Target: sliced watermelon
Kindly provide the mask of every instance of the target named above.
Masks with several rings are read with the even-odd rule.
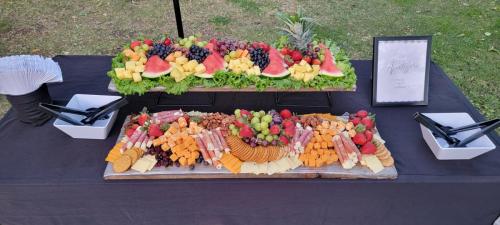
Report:
[[[153,55],[155,56],[150,57],[146,63],[145,66],[144,71],[142,74],[143,77],[150,78],[156,78],[164,75],[170,73],[171,69],[172,71],[172,66],[167,62],[162,59],[157,55]]]
[[[280,78],[289,75],[289,71],[287,70],[285,62],[283,58],[277,49],[270,47],[269,52],[269,64],[264,69],[261,74],[264,76],[274,78]]]
[[[204,63],[206,69],[205,73],[194,75],[203,78],[213,78],[214,74],[218,71],[220,70],[224,70],[226,63],[220,54],[216,51],[214,51],[214,43],[210,41],[205,47],[210,50],[211,54],[208,56],[206,58],[203,62],[203,65]]]
[[[325,56],[323,61],[321,65],[320,66],[320,70],[319,74],[334,77],[340,77],[344,76],[344,75],[341,70],[337,67],[332,53],[331,53],[330,49],[322,44],[320,44],[320,47],[325,50],[324,55]]]

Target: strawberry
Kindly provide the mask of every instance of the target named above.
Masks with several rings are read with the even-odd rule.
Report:
[[[280,135],[279,140],[283,145],[287,145],[289,142],[289,141],[285,136],[281,136]]]
[[[290,67],[294,65],[294,61],[292,59],[290,55],[285,55],[284,58],[285,63],[289,66],[287,67]]]
[[[286,109],[284,109],[280,111],[280,115],[283,119],[287,119],[291,117],[292,117],[292,112],[291,114],[290,110]]]
[[[143,113],[139,116],[138,121],[138,122],[141,126],[145,124],[144,123],[148,120],[149,120],[149,115],[145,113]]]
[[[360,123],[361,119],[359,117],[355,117],[350,121],[352,122],[354,126],[356,126]]]
[[[285,134],[290,137],[292,137],[296,134],[295,133],[296,130],[294,126],[292,127],[286,127],[285,130]]]
[[[132,43],[131,41],[130,48],[133,49],[136,47],[141,45],[142,44],[141,41],[133,41]]]
[[[269,129],[271,134],[276,135],[280,133],[280,127],[277,125],[272,125],[270,129]]]
[[[166,38],[164,42],[162,43],[166,45],[171,45],[172,44],[172,40],[170,38]]]
[[[363,133],[366,129],[365,125],[364,125],[360,123],[361,124],[359,124],[354,128],[357,133]]]
[[[280,51],[283,56],[285,56],[289,54],[289,49],[285,47],[280,50]]]
[[[148,135],[157,138],[155,137],[159,137],[163,135],[163,133],[159,126],[156,124],[151,124],[148,129]]]
[[[293,127],[294,125],[294,123],[290,120],[284,120],[282,124],[284,128],[286,128]]]
[[[253,117],[252,116],[252,115],[248,110],[242,109],[240,111],[241,116],[244,116],[245,115],[249,118]]]
[[[367,141],[371,141],[373,138],[373,132],[370,130],[366,130],[364,133],[366,137]]]
[[[368,112],[365,110],[359,110],[356,114],[357,117],[363,118],[367,116],[368,116]]]
[[[244,127],[245,125],[245,124],[241,118],[234,121],[235,126],[239,127],[240,128]]]
[[[303,56],[302,55],[300,51],[299,50],[296,50],[292,51],[290,55],[293,60],[295,61],[299,61],[299,62],[301,61]]]
[[[364,145],[367,141],[367,139],[364,133],[357,133],[352,139],[353,142],[358,145]]]
[[[376,147],[372,142],[368,142],[366,143],[362,146],[360,150],[362,154],[374,154],[376,151]]]
[[[253,137],[253,132],[250,127],[249,127],[245,125],[245,126],[241,128],[239,133],[240,137],[245,137],[249,138]]]
[[[361,124],[363,124],[366,128],[367,129],[373,129],[374,125],[374,120],[373,122],[372,118],[368,117],[366,117],[361,120]]]
[[[130,128],[128,130],[127,128],[126,134],[128,137],[129,138],[132,136],[136,129]]]
[[[150,39],[144,39],[144,41],[143,42],[149,46],[152,46],[153,45],[153,41]]]
[[[299,121],[299,117],[294,115],[295,116],[293,116],[290,118],[293,123],[294,124],[298,123],[296,122]]]
[[[312,65],[321,65],[322,62],[318,59],[313,59],[312,61]]]
[[[311,64],[312,59],[311,58],[310,56],[304,56],[303,59],[305,61],[309,64]]]

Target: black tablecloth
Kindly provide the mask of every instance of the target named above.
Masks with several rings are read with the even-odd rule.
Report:
[[[158,93],[129,97],[131,103],[121,111],[113,129],[106,140],[85,140],[73,139],[54,128],[50,122],[41,127],[34,128],[16,121],[11,110],[0,122],[0,221],[1,225],[22,224],[385,224],[491,224],[500,214],[500,152],[495,150],[471,160],[441,161],[436,159],[421,137],[419,126],[410,116],[415,112],[468,112],[476,120],[484,119],[453,84],[438,66],[433,64],[430,71],[429,105],[413,107],[370,107],[370,87],[371,61],[353,61],[358,77],[358,88],[356,92],[333,93],[330,99],[333,107],[320,107],[328,104],[328,96],[322,93],[295,94],[231,93],[220,94],[204,93],[171,96]],[[105,166],[103,159],[116,140],[121,125],[126,115],[145,106],[161,105],[152,108],[158,110],[185,105],[183,109],[195,109],[203,111],[231,111],[237,107],[270,109],[275,106],[276,102],[285,105],[307,105],[289,107],[298,112],[329,111],[339,114],[360,109],[367,109],[377,114],[377,126],[395,158],[399,176],[398,180],[323,180],[291,179],[184,180],[103,181],[102,176]],[[66,101],[75,93],[110,94],[107,90],[109,79],[104,74],[110,69],[110,58],[103,56],[59,56],[54,59],[59,62],[63,70],[64,83],[48,85],[53,100]],[[498,144],[500,139],[495,134],[492,138]]]

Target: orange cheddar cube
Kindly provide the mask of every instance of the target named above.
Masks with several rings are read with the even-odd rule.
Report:
[[[186,166],[187,164],[187,159],[185,157],[181,157],[179,158],[179,162],[182,166]]]
[[[178,154],[173,153],[175,154],[170,155],[170,159],[173,161],[175,161],[179,159],[180,158],[176,155]]]

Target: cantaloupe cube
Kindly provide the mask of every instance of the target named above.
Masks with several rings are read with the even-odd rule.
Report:
[[[314,149],[320,149],[321,148],[321,144],[317,142],[318,143],[314,143]]]
[[[328,148],[327,142],[323,141],[322,143],[321,141],[321,148],[326,149]]]

